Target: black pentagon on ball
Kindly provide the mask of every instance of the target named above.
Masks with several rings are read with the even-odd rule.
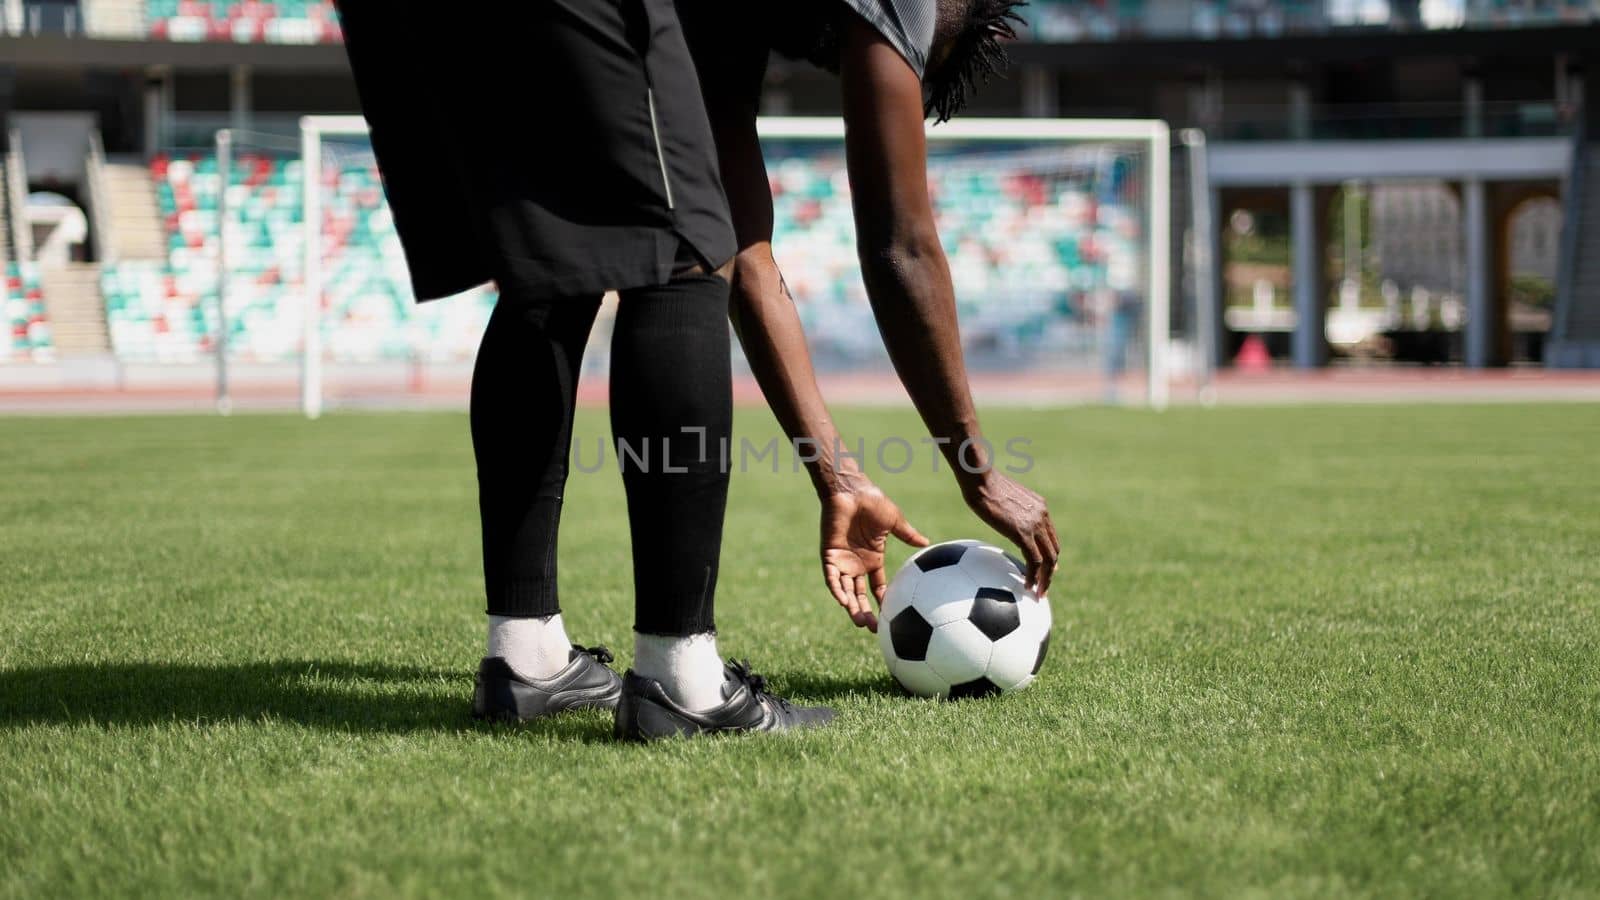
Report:
[[[968,549],[967,545],[957,544],[947,544],[933,547],[915,558],[915,562],[919,569],[925,572],[957,564]]]
[[[996,641],[1016,630],[1020,625],[1020,614],[1015,596],[1005,589],[986,587],[978,590],[968,619],[992,641]]]
[[[933,628],[918,612],[915,608],[906,608],[896,615],[889,624],[891,641],[896,657],[903,660],[918,661],[925,659]]]
[[[1001,693],[1000,688],[986,678],[981,677],[975,680],[952,686],[946,696],[950,699],[961,699],[989,697]]]
[[[1045,659],[1050,640],[1050,636],[1048,632],[1040,644],[1037,657],[1031,671],[1036,676],[1041,669]]]

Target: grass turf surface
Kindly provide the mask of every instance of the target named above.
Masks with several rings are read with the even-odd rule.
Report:
[[[1066,543],[1050,662],[1032,689],[997,700],[942,704],[897,696],[869,636],[850,627],[813,572],[814,503],[803,476],[759,470],[734,478],[718,611],[724,652],[749,656],[782,692],[839,706],[837,727],[809,735],[621,747],[609,741],[609,718],[587,713],[518,729],[477,726],[466,713],[481,631],[474,486],[463,415],[337,415],[313,424],[285,417],[6,420],[0,423],[0,613],[0,895],[231,895],[848,896],[1130,894],[1593,894],[1600,890],[1600,465],[1600,410],[1590,406],[991,412],[991,436],[1029,435],[1038,465],[1025,480],[1050,498]],[[571,480],[562,539],[563,595],[571,634],[628,653],[631,597],[621,489],[611,468]],[[913,472],[880,480],[935,540],[986,534],[924,453]],[[910,415],[861,410],[841,416],[851,435],[922,434]],[[591,462],[604,415],[586,414],[577,431]],[[745,411],[740,430],[761,439],[773,428],[765,413]]]

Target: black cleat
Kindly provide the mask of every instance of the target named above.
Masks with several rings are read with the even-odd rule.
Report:
[[[476,678],[472,713],[475,718],[509,722],[525,721],[551,715],[565,710],[591,708],[612,709],[617,706],[622,686],[620,677],[605,664],[612,661],[612,654],[604,647],[587,648],[574,644],[567,667],[548,679],[528,679],[515,672],[501,657],[487,657],[482,660]]]
[[[646,741],[669,737],[722,732],[762,732],[819,727],[834,719],[835,711],[829,707],[795,705],[768,692],[764,678],[751,672],[747,662],[734,661],[725,665],[724,704],[696,713],[681,707],[668,696],[659,682],[628,671],[623,680],[621,699],[616,708],[614,735],[620,739]]]

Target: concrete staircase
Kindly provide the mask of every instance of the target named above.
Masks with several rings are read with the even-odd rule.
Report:
[[[64,266],[42,269],[40,273],[42,291],[50,320],[56,353],[61,356],[103,355],[110,351],[104,308],[100,287],[100,265],[91,263],[70,263]]]
[[[116,155],[107,157],[103,170],[111,245],[117,260],[162,260],[166,253],[166,233],[159,211],[155,185],[148,166],[138,155]]]
[[[1574,174],[1580,195],[1566,203],[1564,229],[1575,229],[1575,234],[1564,234],[1562,271],[1571,282],[1562,286],[1563,296],[1559,299],[1546,356],[1549,365],[1564,368],[1600,368],[1600,149],[1585,149]]]
[[[106,207],[94,221],[105,223],[104,233],[96,235],[108,260],[162,260],[166,254],[165,230],[160,216],[155,187],[146,164],[137,156],[108,157],[102,171],[103,200]],[[103,356],[111,352],[102,291],[100,263],[73,263],[40,267],[39,276],[57,354],[62,357]]]

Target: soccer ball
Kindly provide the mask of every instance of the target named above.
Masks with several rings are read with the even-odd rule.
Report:
[[[937,544],[920,550],[901,567],[890,584],[880,609],[879,643],[891,673],[909,693],[931,697],[979,697],[1026,688],[1040,670],[1046,654],[1052,621],[1049,604],[1026,588],[1023,563],[998,548],[971,539]]]

